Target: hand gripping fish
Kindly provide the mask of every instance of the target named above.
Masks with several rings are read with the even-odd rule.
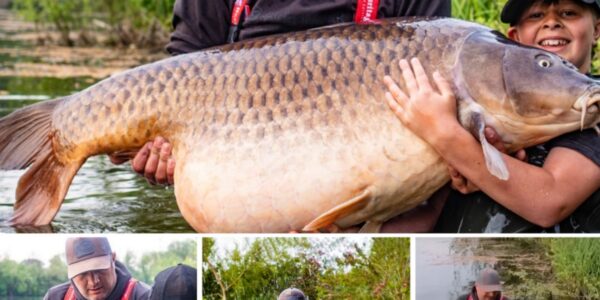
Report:
[[[206,232],[285,232],[293,230],[315,230],[333,225],[343,228],[364,223],[363,231],[377,231],[381,223],[418,205],[449,180],[445,162],[430,146],[403,126],[386,104],[384,76],[401,79],[398,61],[402,58],[418,57],[428,73],[438,70],[450,81],[458,99],[459,121],[482,142],[490,172],[503,179],[509,176],[497,151],[487,143],[482,133],[485,124],[494,127],[510,151],[541,143],[566,132],[597,126],[599,119],[600,84],[578,72],[572,65],[551,53],[513,43],[486,27],[453,19],[391,19],[368,25],[348,24],[251,40],[167,59],[132,69],[106,79],[76,94],[22,108],[0,120],[0,170],[29,168],[19,181],[12,224],[44,225],[52,222],[78,169],[90,156],[137,149],[159,135],[171,141],[177,165],[175,172],[175,195],[182,214],[195,230]]]

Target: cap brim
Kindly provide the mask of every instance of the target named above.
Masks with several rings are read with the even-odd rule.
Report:
[[[479,288],[484,291],[487,292],[502,291],[502,285],[478,285],[478,289]]]
[[[112,261],[112,256],[109,255],[105,256],[101,256],[92,258],[72,264],[68,266],[68,278],[71,279],[76,276],[82,273],[94,270],[101,270],[110,268]]]
[[[522,1],[524,0],[518,1],[508,1],[503,8],[501,12],[501,22],[512,24],[518,22],[525,10],[530,7],[533,1]]]

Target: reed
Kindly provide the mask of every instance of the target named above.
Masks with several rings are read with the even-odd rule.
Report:
[[[557,277],[565,286],[570,295],[576,295],[586,299],[600,299],[600,261],[600,239],[594,238],[555,238],[548,241],[549,248],[551,253],[553,269]]]

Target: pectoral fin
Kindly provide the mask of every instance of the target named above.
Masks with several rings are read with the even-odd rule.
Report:
[[[496,177],[502,180],[508,180],[509,176],[509,173],[501,153],[486,140],[484,132],[485,124],[483,119],[480,114],[476,114],[472,117],[472,121],[479,139],[483,152],[486,163],[486,166],[490,173]]]
[[[359,232],[360,233],[379,233],[383,223],[378,221],[367,221],[361,228]]]
[[[307,225],[303,229],[303,231],[315,231],[319,229],[328,227],[335,223],[335,221],[343,217],[355,212],[365,207],[368,202],[371,198],[371,192],[369,188],[365,188],[360,194],[353,198],[337,206],[321,215],[312,221]]]

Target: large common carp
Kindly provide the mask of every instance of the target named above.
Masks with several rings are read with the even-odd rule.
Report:
[[[571,64],[548,52],[515,44],[483,26],[456,20],[391,19],[368,25],[350,24],[250,40],[200,52],[170,58],[121,73],[73,95],[23,108],[0,120],[0,169],[31,168],[19,179],[13,224],[48,224],[58,211],[72,179],[87,158],[94,155],[136,149],[160,134],[172,142],[176,161],[175,193],[182,215],[199,232],[274,232],[296,230],[313,230],[333,225],[343,228],[365,222],[365,230],[376,230],[382,222],[419,204],[449,180],[445,163],[430,146],[405,128],[388,107],[384,99],[384,74],[401,79],[398,62],[401,58],[418,57],[429,74],[437,68],[450,81],[458,96],[460,122],[477,136],[485,124],[495,127],[510,151],[530,146],[567,132],[595,126],[600,120],[598,107],[600,84],[579,73]],[[506,179],[501,160],[483,140],[490,170]]]

